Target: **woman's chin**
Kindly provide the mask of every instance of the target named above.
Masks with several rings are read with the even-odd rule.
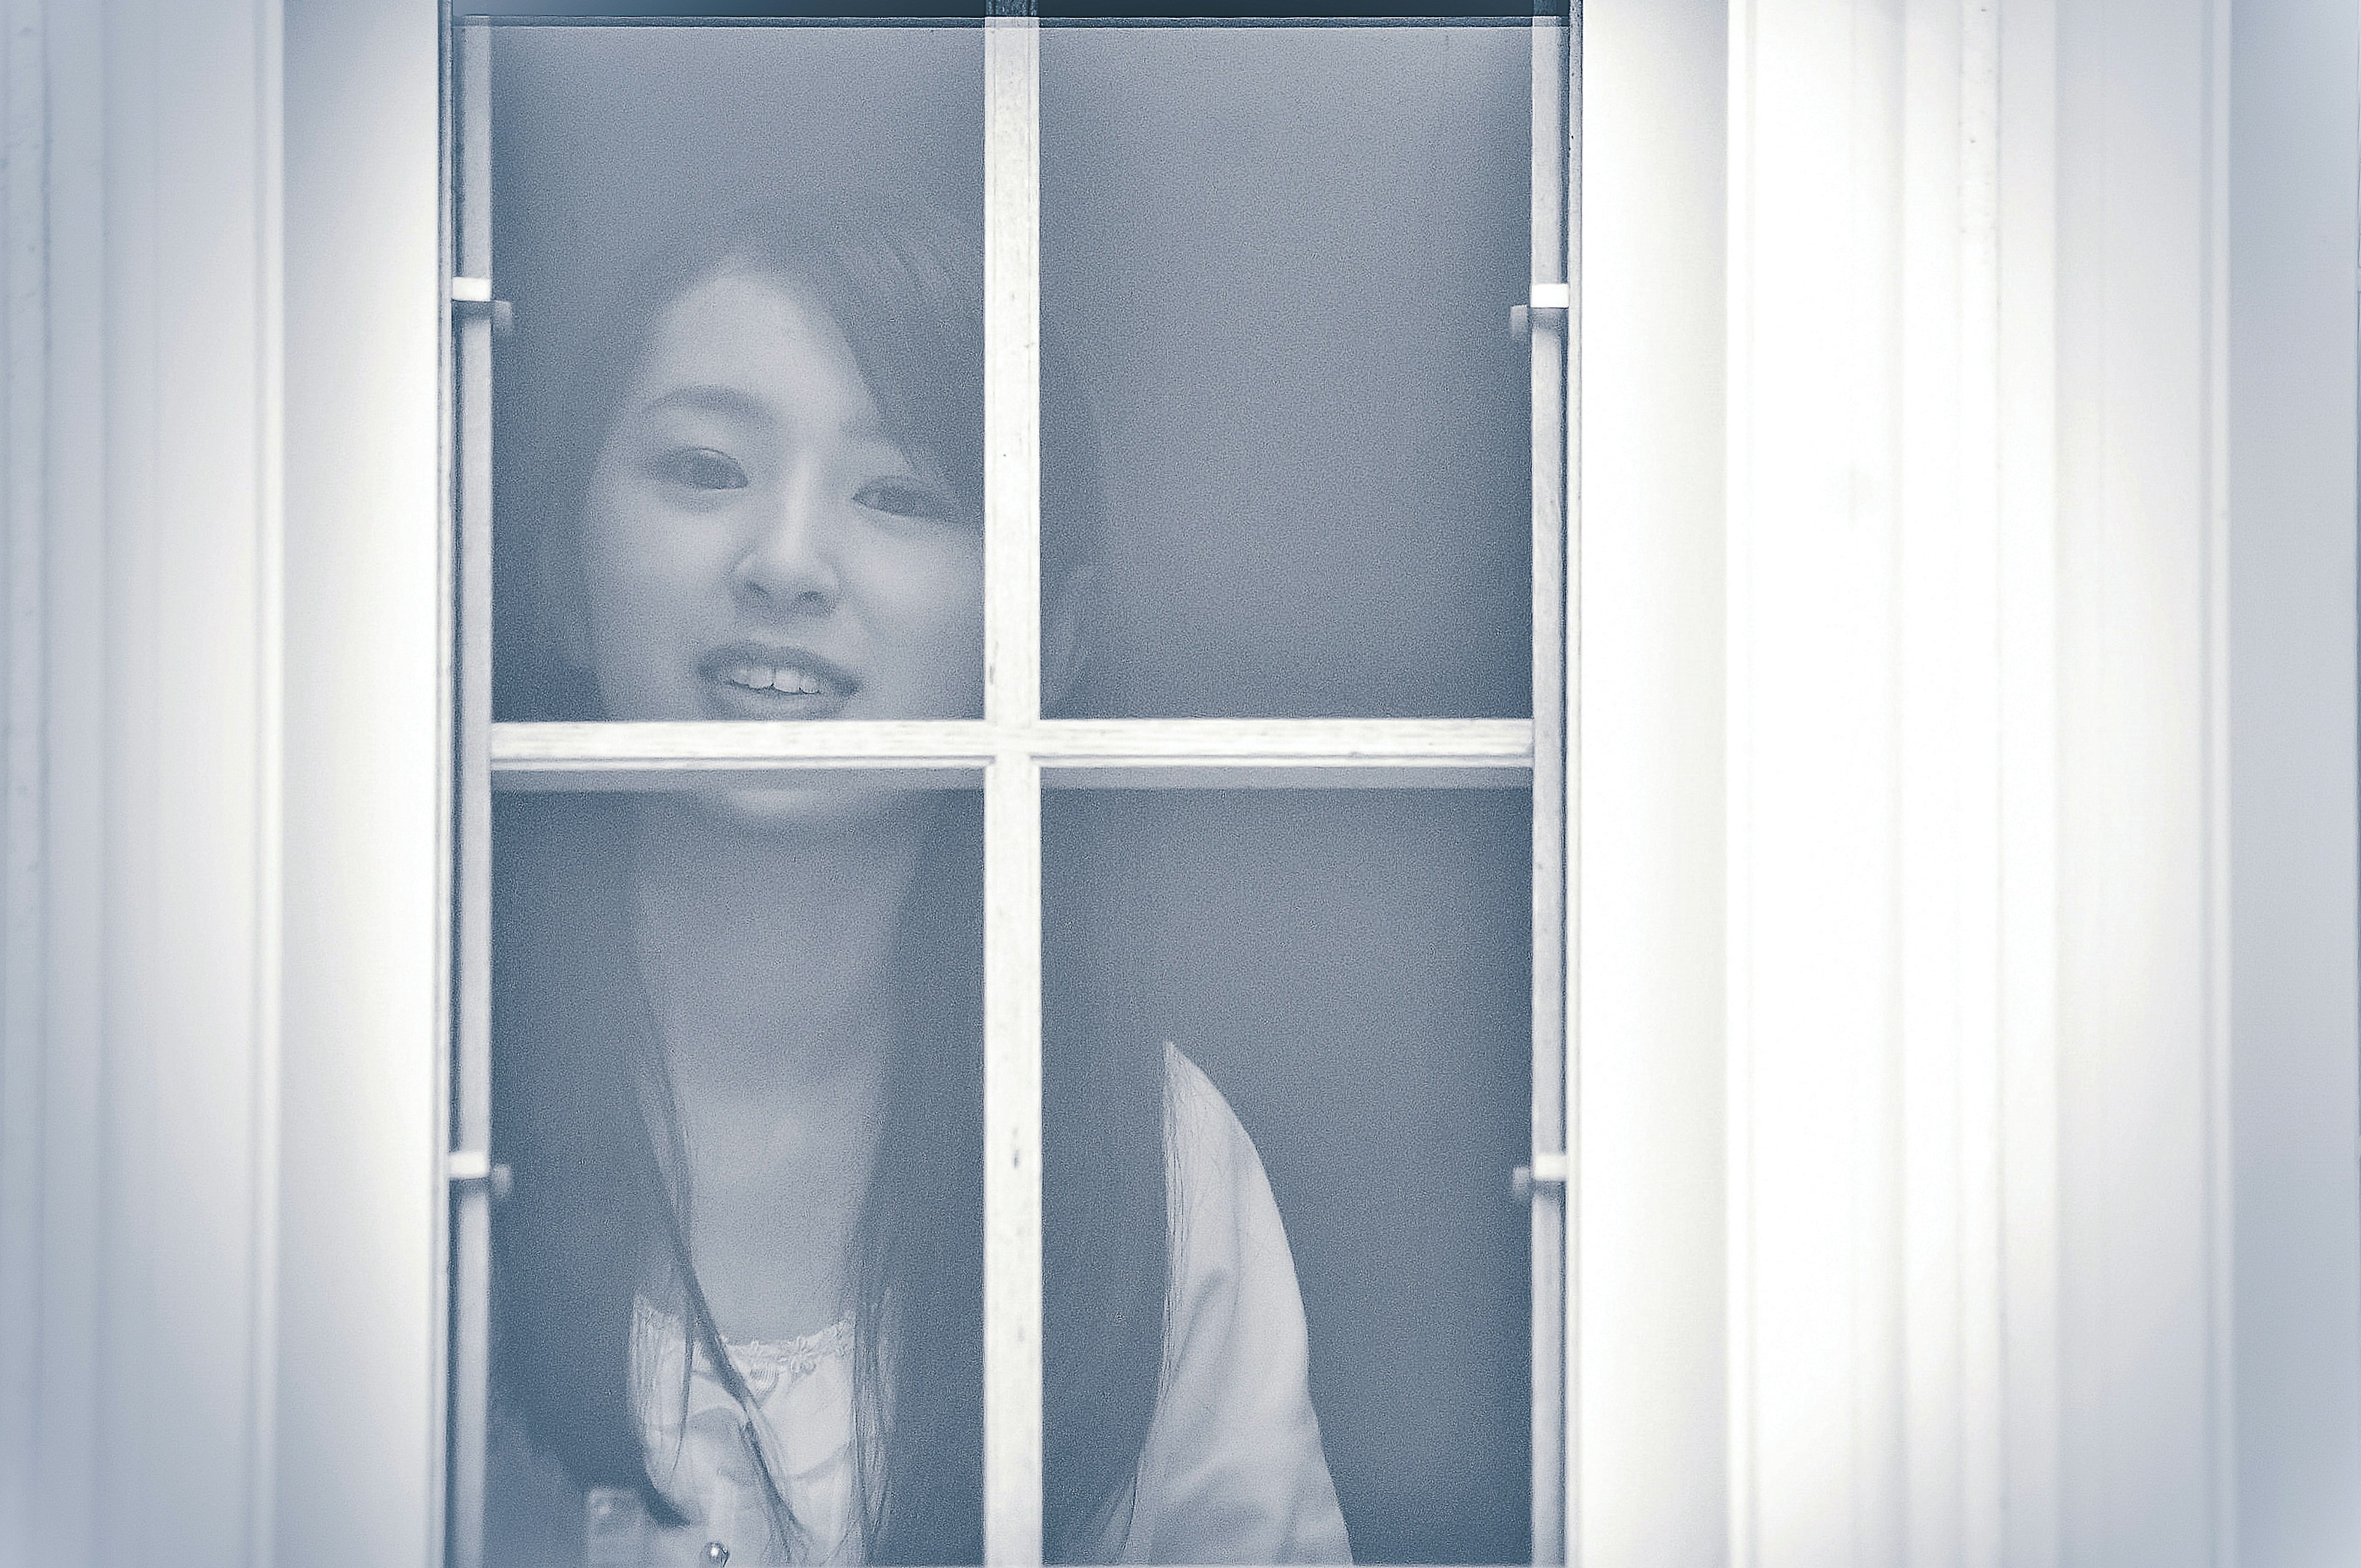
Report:
[[[940,792],[891,787],[845,778],[699,793],[696,798],[701,810],[717,822],[748,832],[792,835],[808,831],[858,831],[924,817],[931,812]]]

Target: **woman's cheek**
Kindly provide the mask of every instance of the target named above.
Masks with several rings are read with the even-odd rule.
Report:
[[[981,552],[934,544],[903,550],[890,565],[881,561],[868,576],[874,587],[873,623],[882,643],[890,645],[906,685],[898,706],[912,716],[950,718],[977,716],[982,710],[983,583]]]
[[[709,546],[700,551],[677,530],[654,525],[635,530],[628,538],[606,540],[598,568],[604,589],[598,608],[606,620],[628,631],[628,641],[645,641],[669,615],[686,610],[708,587],[706,580],[727,573],[726,564],[697,557],[712,554]]]

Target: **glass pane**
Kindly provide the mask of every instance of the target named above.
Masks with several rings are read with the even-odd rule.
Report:
[[[1529,1216],[1510,1188],[1530,1142],[1529,794],[1522,792],[1072,791],[1045,799],[1045,1157],[1049,1510],[1051,1548],[1083,1561],[1115,1544],[1172,1562],[1323,1560],[1340,1516],[1356,1561],[1503,1563],[1529,1560]],[[1140,1453],[1139,1490],[1129,1519],[1098,1525],[1093,1508]],[[1290,1263],[1308,1326],[1308,1378],[1289,1350]],[[1150,1410],[1159,1321],[1167,1326],[1165,1400]],[[1172,1202],[1172,1251],[1159,1250],[1167,1171],[1187,1196]],[[1250,1178],[1257,1153],[1282,1237]],[[1156,1316],[1158,1269],[1168,1282],[1169,1316]],[[1339,1510],[1330,1511],[1318,1472],[1323,1456]],[[1317,1440],[1298,1422],[1306,1387]]]
[[[835,784],[727,794],[504,795],[494,825],[493,1147],[512,1182],[493,1212],[493,1367],[485,1561],[492,1564],[703,1563],[715,1541],[737,1562],[975,1562],[980,1554],[982,1042],[981,794],[972,790],[898,795]]]
[[[824,1560],[975,1561],[980,1553],[981,845],[975,792],[892,793],[840,779],[708,795],[503,796],[493,828],[492,1147],[511,1183],[493,1217],[493,1371],[485,1559],[493,1563],[704,1562],[717,1541],[741,1564]],[[496,368],[496,718],[959,717],[981,710],[981,36],[978,28],[501,27],[494,49],[497,294],[515,306]]]
[[[1521,717],[1529,714],[1529,355],[1510,328],[1530,277],[1530,39],[1527,26],[1043,26],[1041,106],[1045,670],[1059,669],[1060,637],[1079,645],[1078,671],[1052,710],[1090,717]],[[1057,610],[1071,583],[1090,585],[1061,618]]]
[[[497,717],[503,718],[908,718],[980,716],[982,672],[982,31],[977,27],[561,27],[498,28],[493,82],[497,292],[515,309],[495,376]]]

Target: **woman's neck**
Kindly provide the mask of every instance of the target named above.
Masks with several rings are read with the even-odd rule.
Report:
[[[864,823],[857,829],[757,828],[736,823],[691,796],[658,796],[641,802],[632,856],[632,888],[641,959],[658,1013],[675,1092],[690,1102],[719,1093],[742,1103],[827,1102],[874,1078],[883,1063],[895,934],[917,869],[928,819],[918,809]]]
[[[703,1288],[725,1332],[766,1336],[804,1332],[829,1320],[843,1305],[844,1268],[882,1115],[895,934],[917,872],[930,813],[922,808],[863,821],[859,828],[790,829],[737,822],[690,797],[660,797],[642,803],[631,861],[640,958],[658,1018],[691,1195],[689,1242]]]

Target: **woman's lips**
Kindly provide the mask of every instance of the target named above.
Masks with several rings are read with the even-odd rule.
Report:
[[[714,651],[699,663],[709,709],[719,706],[722,717],[786,719],[825,718],[836,714],[860,684],[840,667],[807,649],[741,644]]]
[[[818,693],[822,689],[818,676],[813,672],[796,666],[768,666],[752,663],[729,665],[720,672],[720,678],[729,684],[751,690],[770,690],[785,695]]]

